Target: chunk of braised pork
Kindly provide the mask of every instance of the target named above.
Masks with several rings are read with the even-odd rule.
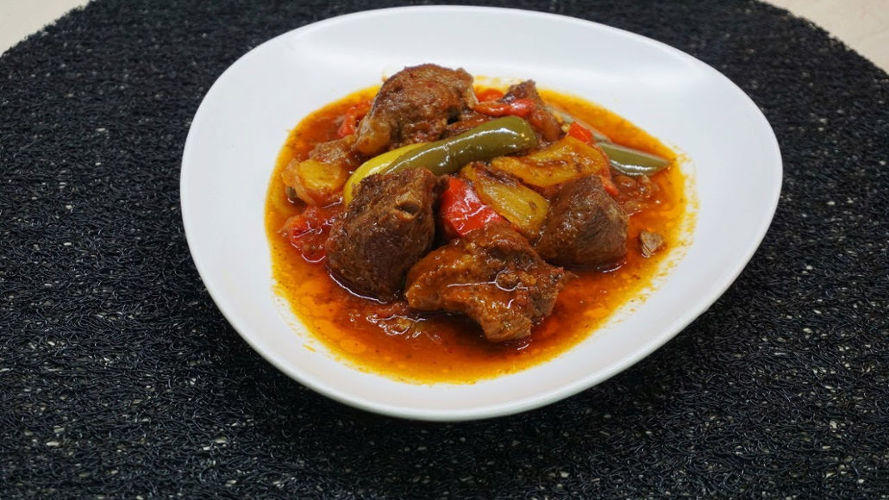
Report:
[[[535,246],[539,254],[549,262],[565,266],[599,267],[617,264],[626,254],[628,217],[613,198],[605,192],[601,180],[596,176],[589,176],[565,183],[552,200],[549,211]]]
[[[505,223],[495,223],[474,231],[433,251],[417,263],[409,272],[405,297],[412,308],[427,311],[441,310],[463,313],[479,324],[488,340],[498,342],[522,338],[530,335],[532,327],[551,312],[558,294],[564,283],[565,272],[560,268],[549,265],[538,256],[526,239]]]
[[[462,69],[455,70],[431,64],[405,68],[386,80],[375,98],[370,111],[359,123],[355,148],[361,154],[370,156],[407,144],[438,140],[445,134],[448,124],[470,113],[476,101],[472,85],[473,77]]]
[[[326,245],[328,265],[335,276],[356,292],[387,300],[396,299],[403,289],[406,273],[431,248],[435,235],[434,207],[443,188],[441,180],[426,169],[416,168],[385,174],[371,175],[359,184],[347,211],[333,223]]]

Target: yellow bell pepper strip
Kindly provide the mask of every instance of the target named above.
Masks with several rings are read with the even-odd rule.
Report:
[[[460,175],[470,181],[480,200],[510,222],[526,237],[530,239],[536,237],[547,215],[549,208],[549,202],[535,191],[518,182],[511,178],[494,174],[481,164],[473,163],[461,169]]]
[[[606,191],[613,196],[617,195],[618,191],[611,178],[608,159],[605,153],[594,144],[582,142],[573,135],[568,135],[544,148],[520,157],[501,157],[491,160],[492,169],[511,174],[530,186],[546,188],[588,175],[597,175],[601,178]]]

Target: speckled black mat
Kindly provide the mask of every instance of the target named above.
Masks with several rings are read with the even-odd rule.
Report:
[[[108,495],[118,497],[217,494],[227,496],[496,496],[501,497],[710,495],[889,496],[889,172],[889,81],[886,74],[810,25],[770,6],[749,2],[603,2],[594,5],[519,0],[511,5],[561,12],[625,28],[673,44],[722,70],[754,98],[775,128],[785,159],[785,184],[775,221],[758,253],[733,287],[702,317],[662,349],[623,374],[566,401],[524,415],[474,423],[443,425],[399,421],[353,410],[311,392],[274,370],[238,337],[211,302],[191,262],[183,235],[178,202],[179,160],[191,117],[212,81],[241,54],[270,37],[313,21],[358,9],[364,2],[346,1],[333,8],[322,2],[136,2],[96,1],[7,52],[0,63],[0,497]]]

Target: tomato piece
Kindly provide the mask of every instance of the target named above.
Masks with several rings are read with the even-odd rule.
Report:
[[[587,144],[592,144],[594,136],[590,130],[576,122],[572,122],[569,127],[567,134]]]
[[[344,115],[340,126],[337,131],[338,138],[342,138],[355,133],[357,129],[359,121],[366,115],[370,108],[370,103],[365,101],[349,107]]]
[[[318,263],[325,260],[326,254],[324,247],[334,218],[341,212],[341,205],[336,205],[325,207],[309,206],[301,213],[288,218],[282,230],[283,235],[288,239],[291,245],[299,251],[303,259],[310,263]]]
[[[491,88],[487,88],[476,94],[477,99],[479,102],[490,101],[495,101],[503,97],[504,93],[497,89]]]
[[[450,177],[446,188],[441,197],[439,213],[446,236],[450,239],[464,236],[474,230],[482,228],[488,224],[497,221],[505,220],[490,207],[482,202],[469,184],[457,177]]]

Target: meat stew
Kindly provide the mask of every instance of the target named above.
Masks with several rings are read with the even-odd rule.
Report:
[[[680,245],[679,226],[685,214],[684,182],[675,153],[619,116],[574,97],[537,89],[531,80],[504,89],[478,86],[467,72],[423,64],[392,75],[381,87],[358,92],[309,115],[294,129],[280,154],[267,198],[266,219],[277,289],[310,330],[327,346],[360,368],[407,380],[465,382],[519,370],[557,355],[586,337],[604,318],[650,283],[667,251]],[[605,152],[620,147],[619,163]]]

